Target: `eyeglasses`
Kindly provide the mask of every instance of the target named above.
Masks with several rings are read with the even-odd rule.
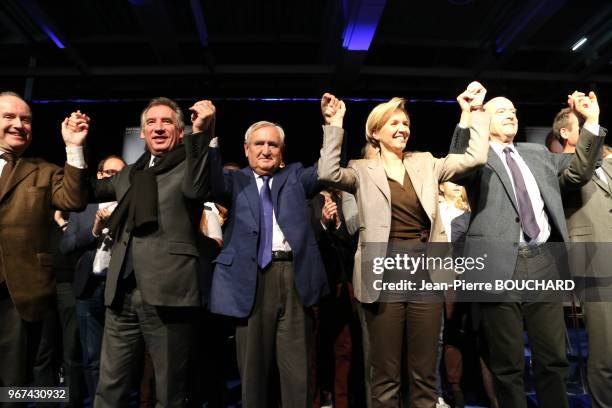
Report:
[[[102,170],[98,172],[101,173],[105,175],[112,176],[118,173],[119,173],[119,171],[114,169],[105,169],[107,170]]]

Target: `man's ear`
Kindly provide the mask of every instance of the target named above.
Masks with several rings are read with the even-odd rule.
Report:
[[[244,147],[245,157],[248,157],[248,144],[246,143],[244,143]]]
[[[566,140],[569,138],[568,129],[566,128],[561,128],[559,132],[561,137]]]
[[[144,132],[142,130],[139,135],[140,138],[144,140],[145,138]]]
[[[184,137],[184,130],[182,130],[179,135],[179,141],[182,142]]]

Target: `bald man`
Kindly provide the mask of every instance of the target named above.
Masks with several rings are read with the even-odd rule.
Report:
[[[488,252],[487,274],[503,281],[547,280],[561,277],[562,259],[554,255],[548,242],[569,242],[559,187],[570,180],[574,183],[586,182],[591,178],[604,141],[605,132],[598,124],[599,110],[596,99],[577,92],[568,97],[568,103],[587,119],[586,131],[577,146],[577,155],[551,154],[543,145],[513,142],[519,128],[515,105],[509,99],[502,97],[493,98],[483,106],[474,103],[473,110],[483,109],[491,115],[490,132],[490,147],[487,164],[462,181],[467,188],[472,215],[466,238],[466,255],[477,257]],[[562,304],[556,299],[547,298],[548,292],[534,292],[529,295],[538,297],[525,299],[524,294],[507,292],[494,294],[496,302],[480,303],[482,328],[488,348],[486,358],[494,378],[496,392],[500,407],[527,408],[523,379],[525,361],[524,353],[523,330],[527,331],[532,352],[536,393],[541,407],[568,407],[565,384],[568,371],[565,342],[565,328]],[[463,130],[454,134],[451,151],[460,152],[465,149],[469,132]],[[470,115],[468,110],[462,117],[460,127],[469,127]]]

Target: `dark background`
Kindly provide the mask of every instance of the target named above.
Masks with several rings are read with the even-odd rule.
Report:
[[[61,163],[65,158],[60,132],[60,120],[77,108],[93,117],[87,152],[92,164],[107,154],[120,152],[125,127],[138,125],[140,112],[150,98],[161,95],[176,99],[185,110],[198,99],[212,99],[218,109],[217,132],[221,137],[224,159],[245,164],[242,143],[245,129],[256,120],[271,120],[282,124],[287,134],[286,161],[315,162],[321,142],[321,119],[318,100],[323,92],[329,91],[346,100],[349,157],[356,157],[364,141],[364,125],[368,113],[376,103],[398,95],[408,99],[412,135],[407,148],[445,154],[459,111],[454,99],[471,80],[480,80],[488,89],[488,96],[504,95],[516,102],[520,126],[548,126],[573,89],[597,91],[602,109],[601,124],[609,126],[612,96],[612,2],[605,0],[531,0],[513,1],[475,0],[315,0],[293,1],[271,0],[56,0],[4,0],[0,2],[0,90],[12,90],[24,95],[34,111],[34,140],[27,153]],[[371,26],[376,30],[367,49],[351,51],[348,39],[359,37],[359,27]],[[589,40],[575,52],[571,46],[583,36]]]

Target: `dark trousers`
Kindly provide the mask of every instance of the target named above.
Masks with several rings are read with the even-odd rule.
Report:
[[[536,393],[541,408],[559,408],[568,407],[565,382],[567,377],[569,366],[566,354],[566,330],[562,304],[558,302],[506,302],[502,303],[480,303],[482,329],[487,345],[486,360],[493,376],[498,401],[501,408],[527,408],[523,379],[525,366],[523,332],[526,329],[532,351]],[[533,256],[519,255],[513,279],[535,279],[554,276],[547,268],[554,267],[555,259],[547,250]]]
[[[239,322],[236,328],[236,343],[238,363],[242,386],[242,403],[244,408],[268,408],[276,405],[279,398],[269,390],[277,388],[270,382],[277,369],[280,377],[280,401],[283,408],[312,408],[312,394],[309,382],[309,346],[312,339],[313,321],[311,312],[302,305],[295,287],[292,261],[273,262],[264,270],[258,270],[257,290],[253,309],[249,318]]]
[[[402,376],[407,377],[410,407],[427,408],[434,407],[438,398],[436,385],[437,371],[436,365],[443,304],[439,303],[411,302],[399,302],[395,303],[376,303],[363,305],[366,327],[369,339],[369,353],[372,408],[391,407],[398,408],[401,404],[400,391],[402,383]]]
[[[356,312],[356,307],[351,283],[346,282],[336,285],[334,293],[324,299],[319,306],[317,315],[316,342],[316,374],[317,390],[333,393],[334,408],[349,408],[349,399],[361,403],[365,397],[363,393],[363,370],[362,357],[356,355],[355,351],[361,351],[360,343],[359,324]],[[321,404],[315,396],[315,407]]]
[[[589,349],[587,367],[587,374],[588,390],[593,408],[608,408],[612,407],[612,302],[584,302],[583,305],[589,342]]]
[[[34,362],[41,336],[42,322],[28,322],[23,320],[17,311],[10,297],[4,284],[0,284],[0,386],[27,386],[32,382]]]
[[[105,286],[103,280],[95,289],[90,297],[86,299],[76,299],[76,305],[77,319],[83,358],[83,367],[88,395],[93,399],[97,385],[99,376],[100,357],[105,316],[104,295]]]
[[[75,304],[75,300],[70,282],[59,282],[56,288],[57,297],[56,310],[50,311],[49,315],[43,322],[42,336],[37,355],[36,363],[34,369],[34,384],[38,386],[59,386],[59,368],[64,367],[65,384],[70,390],[70,406],[78,406],[82,404],[84,396],[84,386],[82,364],[82,354],[80,345]]]
[[[152,306],[144,301],[139,289],[135,288],[124,293],[123,300],[118,308],[107,308],[100,363],[100,376],[93,407],[106,407],[113,408],[127,406],[131,388],[145,342],[152,358],[155,376],[157,407],[182,407],[185,403],[185,389],[187,362],[190,351],[193,327],[193,309],[188,308]]]

